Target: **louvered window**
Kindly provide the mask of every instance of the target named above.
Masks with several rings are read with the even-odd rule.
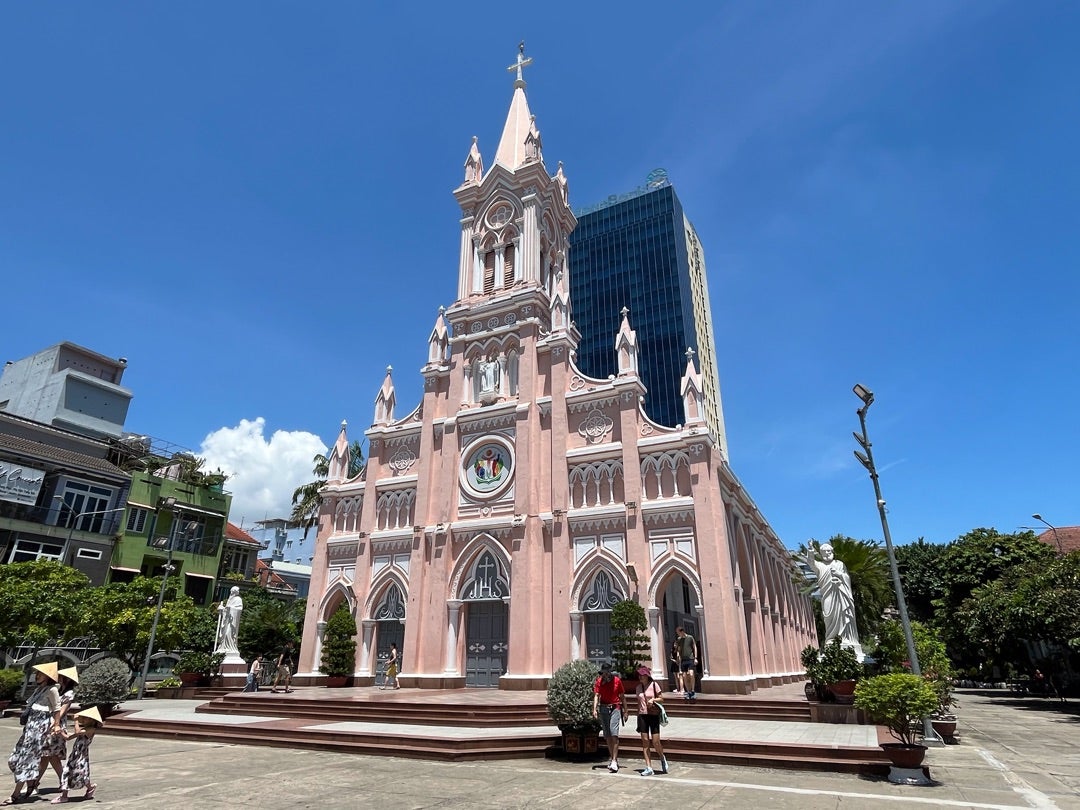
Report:
[[[504,265],[503,286],[511,286],[514,282],[515,247],[511,244],[506,246],[504,254]]]
[[[484,258],[484,281],[483,290],[484,294],[490,294],[494,291],[495,277],[495,254],[493,250],[485,253]]]

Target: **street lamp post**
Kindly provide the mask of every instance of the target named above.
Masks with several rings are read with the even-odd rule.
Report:
[[[54,500],[59,502],[75,517],[70,523],[64,545],[62,549],[60,560],[61,564],[68,564],[67,557],[69,552],[74,530],[80,521],[85,517],[108,514],[125,510],[126,506],[115,507],[107,510],[101,510],[83,513],[74,508],[61,496],[54,496]]]
[[[856,384],[852,389],[864,404],[857,411],[861,428],[861,434],[853,432],[853,436],[864,451],[855,450],[854,455],[867,470],[872,480],[894,586],[897,607],[903,630],[912,673],[920,677],[922,673],[915,646],[904,594],[896,560],[887,519],[886,502],[882,496],[879,479],[872,455],[872,445],[867,434],[866,419],[867,410],[874,401],[874,393],[860,384]],[[924,743],[930,746],[942,746],[943,742],[933,729],[931,720],[929,716],[923,718],[924,730]]]
[[[1036,513],[1031,516],[1035,519],[1038,520],[1048,526],[1051,530],[1054,536],[1056,545],[1058,549],[1059,555],[1064,553],[1062,544],[1056,527],[1051,524],[1043,518],[1040,514]]]
[[[167,561],[163,571],[162,581],[158,597],[147,648],[142,669],[137,699],[142,700],[144,696],[149,667],[154,647],[156,632],[163,606],[168,577],[172,570],[173,541],[180,514],[179,510],[175,510],[176,498],[171,497],[160,499],[153,516],[153,522],[150,528],[149,537],[152,543],[157,519],[162,508],[173,510],[173,517],[166,543],[167,551]]]

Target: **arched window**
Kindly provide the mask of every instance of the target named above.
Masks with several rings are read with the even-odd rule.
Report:
[[[478,558],[472,570],[472,577],[465,585],[462,592],[462,600],[472,600],[501,599],[509,596],[509,582],[496,556],[491,551],[484,551]]]
[[[398,585],[394,583],[387,588],[382,599],[374,611],[373,616],[374,620],[405,619],[405,601],[402,592]]]

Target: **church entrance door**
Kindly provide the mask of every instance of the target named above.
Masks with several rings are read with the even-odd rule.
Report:
[[[467,611],[466,659],[466,687],[498,687],[499,678],[506,672],[506,656],[508,648],[508,606],[501,600],[469,601]]]
[[[377,621],[377,628],[376,644],[377,652],[376,685],[382,687],[385,683],[385,672],[390,653],[390,643],[396,644],[398,652],[398,672],[402,672],[402,663],[401,659],[404,635],[404,625],[399,619]]]

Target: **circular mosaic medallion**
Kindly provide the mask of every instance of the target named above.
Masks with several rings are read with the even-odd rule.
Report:
[[[483,499],[490,499],[502,493],[512,481],[515,461],[511,448],[506,442],[485,438],[468,449],[464,457],[461,475],[462,484],[471,496]]]

